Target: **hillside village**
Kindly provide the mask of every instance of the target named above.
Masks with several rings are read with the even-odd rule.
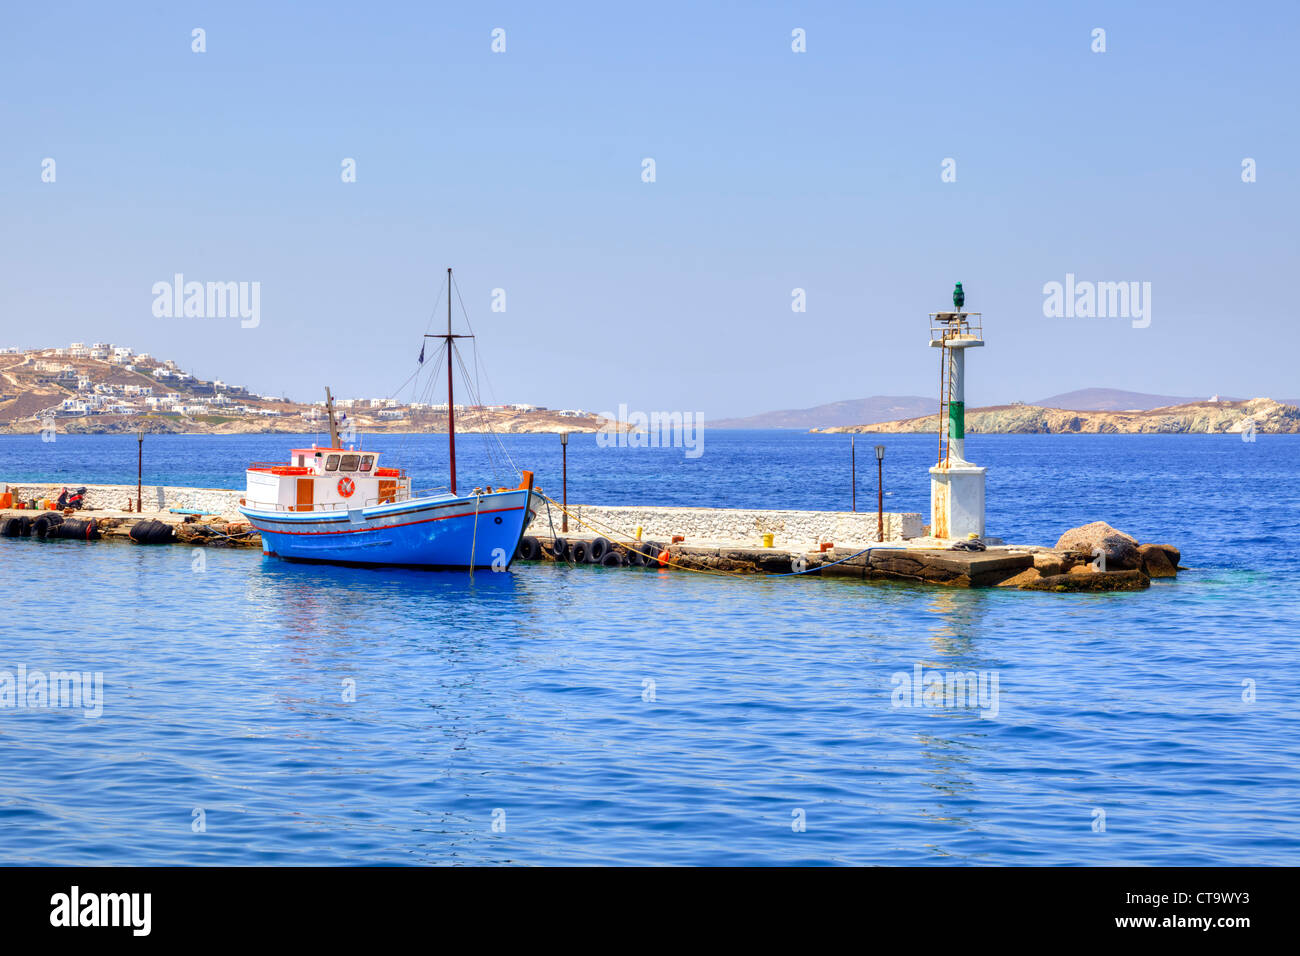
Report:
[[[192,433],[305,432],[320,430],[324,417],[324,401],[298,403],[281,396],[259,394],[219,379],[206,381],[182,369],[176,362],[114,344],[74,342],[67,346],[32,349],[0,346],[0,433],[27,433],[47,428],[73,433],[134,431]],[[519,403],[502,405],[455,405],[458,429],[488,428],[505,432],[595,431],[604,419],[580,409],[549,410],[543,406]],[[393,398],[341,398],[334,404],[355,428],[371,431],[437,431],[446,429],[447,404],[403,402]]]

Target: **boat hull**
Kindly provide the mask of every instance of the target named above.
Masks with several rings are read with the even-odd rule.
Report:
[[[541,503],[540,497],[527,488],[481,495],[460,497],[445,495],[350,510],[298,512],[264,509],[248,504],[239,509],[262,537],[263,553],[290,560],[356,565],[389,565],[459,569],[480,568],[509,569],[524,531]]]

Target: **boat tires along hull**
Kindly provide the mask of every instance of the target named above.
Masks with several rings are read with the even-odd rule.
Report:
[[[353,511],[294,513],[263,511],[251,506],[239,509],[261,535],[264,553],[295,561],[356,565],[381,565],[455,569],[484,568],[507,570],[516,555],[519,542],[541,499],[530,491],[522,489],[479,496],[421,499]]]

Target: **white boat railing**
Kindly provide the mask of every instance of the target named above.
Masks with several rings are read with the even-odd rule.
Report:
[[[450,495],[448,488],[431,488],[412,491],[406,490],[358,501],[318,502],[309,507],[296,504],[284,504],[276,502],[248,502],[246,498],[240,498],[240,504],[259,511],[294,513],[298,514],[343,512],[374,507],[382,505],[403,503],[412,500]]]

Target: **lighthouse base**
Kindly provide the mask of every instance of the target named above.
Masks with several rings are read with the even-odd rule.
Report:
[[[985,468],[965,463],[931,467],[931,535],[938,538],[951,539],[967,539],[972,533],[981,538],[985,533]]]

